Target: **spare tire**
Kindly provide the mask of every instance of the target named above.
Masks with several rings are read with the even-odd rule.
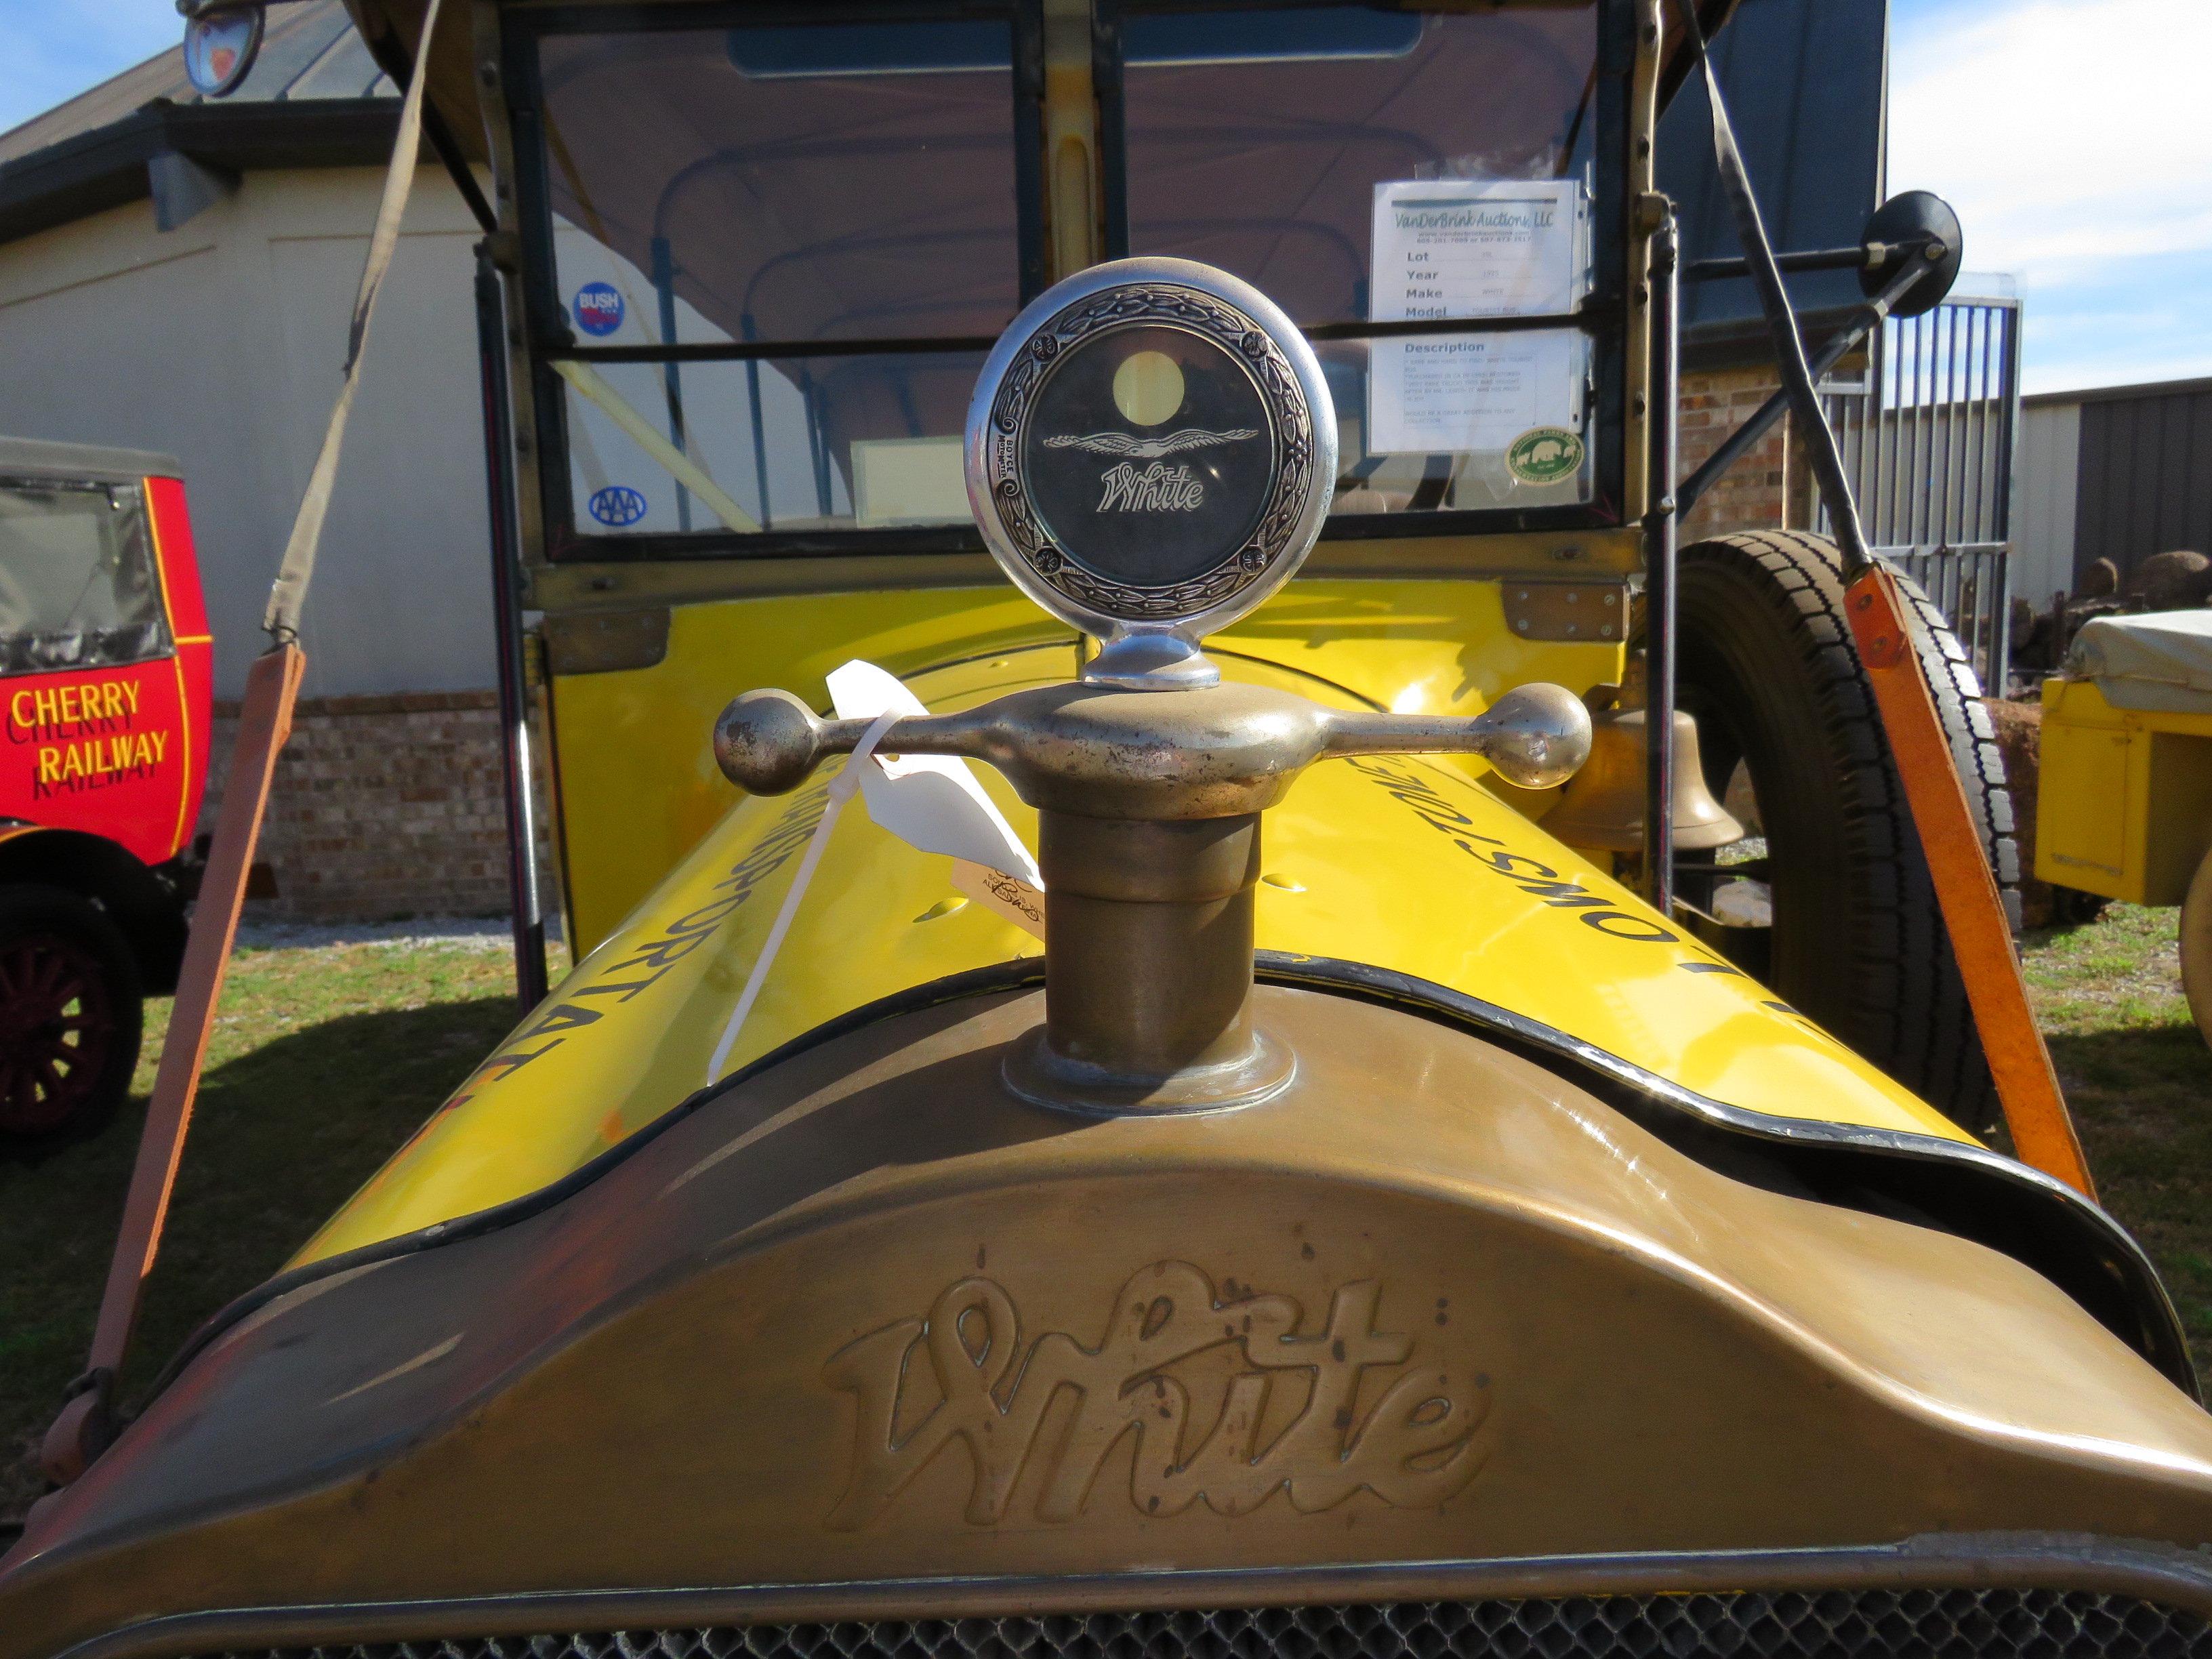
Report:
[[[2185,994],[2194,1021],[2208,1044],[2212,1044],[2212,850],[2208,850],[2190,882],[2179,912],[2179,957]]]
[[[1873,693],[1845,622],[1840,555],[1832,542],[1808,533],[1774,532],[1732,535],[1692,544],[1679,555],[1679,705],[1698,719],[1705,778],[1718,796],[1742,763],[1766,839],[1772,915],[1765,970],[1780,996],[1963,1127],[1984,1134],[1996,1127],[1998,1107],[1967,999]],[[2001,754],[1970,659],[1925,592],[1901,576],[1919,656],[2014,927],[2018,928],[2019,859]]]

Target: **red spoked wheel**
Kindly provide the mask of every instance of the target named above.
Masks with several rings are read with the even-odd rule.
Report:
[[[115,1038],[113,1012],[95,955],[79,940],[49,934],[10,941],[0,953],[0,1129],[16,1134],[44,1134],[59,1127],[88,1105]]]
[[[0,1139],[20,1146],[76,1138],[103,1125],[126,1094],[141,1043],[142,1013],[137,972],[127,943],[103,910],[76,895],[49,887],[0,887]]]

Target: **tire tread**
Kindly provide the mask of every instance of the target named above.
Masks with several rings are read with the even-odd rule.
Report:
[[[1802,532],[1762,531],[1718,537],[1682,550],[1682,584],[1725,585],[1759,597],[1793,645],[1805,690],[1813,697],[1826,753],[1815,758],[1838,785],[1850,853],[1847,894],[1850,989],[1846,1006],[1813,1010],[1870,1060],[1971,1128],[1985,1128],[1995,1117],[1995,1093],[1880,713],[1844,617],[1840,556],[1832,542]],[[1928,595],[1902,574],[1899,580],[1911,607],[1909,625],[2014,929],[2019,927],[2019,851],[2001,750],[1969,656]]]

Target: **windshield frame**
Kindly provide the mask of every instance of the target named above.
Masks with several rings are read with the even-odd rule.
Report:
[[[503,11],[501,51],[521,234],[523,335],[532,392],[543,561],[552,565],[775,558],[799,556],[974,553],[984,545],[972,523],[738,531],[715,525],[647,533],[599,534],[577,524],[569,451],[568,386],[554,362],[669,364],[887,353],[987,351],[996,337],[756,342],[723,346],[600,346],[576,339],[560,298],[539,46],[548,36],[685,30],[779,23],[1001,19],[1010,27],[1019,299],[1025,305],[1048,285],[1043,143],[1043,20],[1040,0],[940,0],[922,5],[884,0],[810,5],[780,0],[660,3],[574,3]],[[1591,449],[1591,498],[1584,503],[1518,508],[1330,514],[1320,532],[1322,540],[1407,539],[1622,528],[1626,523],[1629,243],[1626,199],[1635,0],[1594,0],[1598,40],[1590,100],[1592,286],[1566,318],[1462,319],[1409,323],[1335,322],[1308,329],[1314,341],[1366,341],[1425,333],[1468,335],[1567,324],[1590,339],[1591,392],[1584,425]],[[1322,7],[1342,0],[1094,0],[1092,38],[1104,258],[1124,257],[1128,240],[1121,26],[1143,13]],[[1451,0],[1408,1],[1404,10],[1450,12]]]

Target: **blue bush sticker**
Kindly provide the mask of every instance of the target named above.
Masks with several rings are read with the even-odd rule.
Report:
[[[588,334],[601,337],[614,333],[624,321],[625,307],[622,295],[613,285],[604,282],[592,282],[579,289],[574,298],[573,310],[578,325]]]
[[[617,485],[602,489],[590,496],[587,505],[591,515],[601,524],[611,527],[625,527],[641,521],[647,514],[647,503],[641,493],[629,487]]]

